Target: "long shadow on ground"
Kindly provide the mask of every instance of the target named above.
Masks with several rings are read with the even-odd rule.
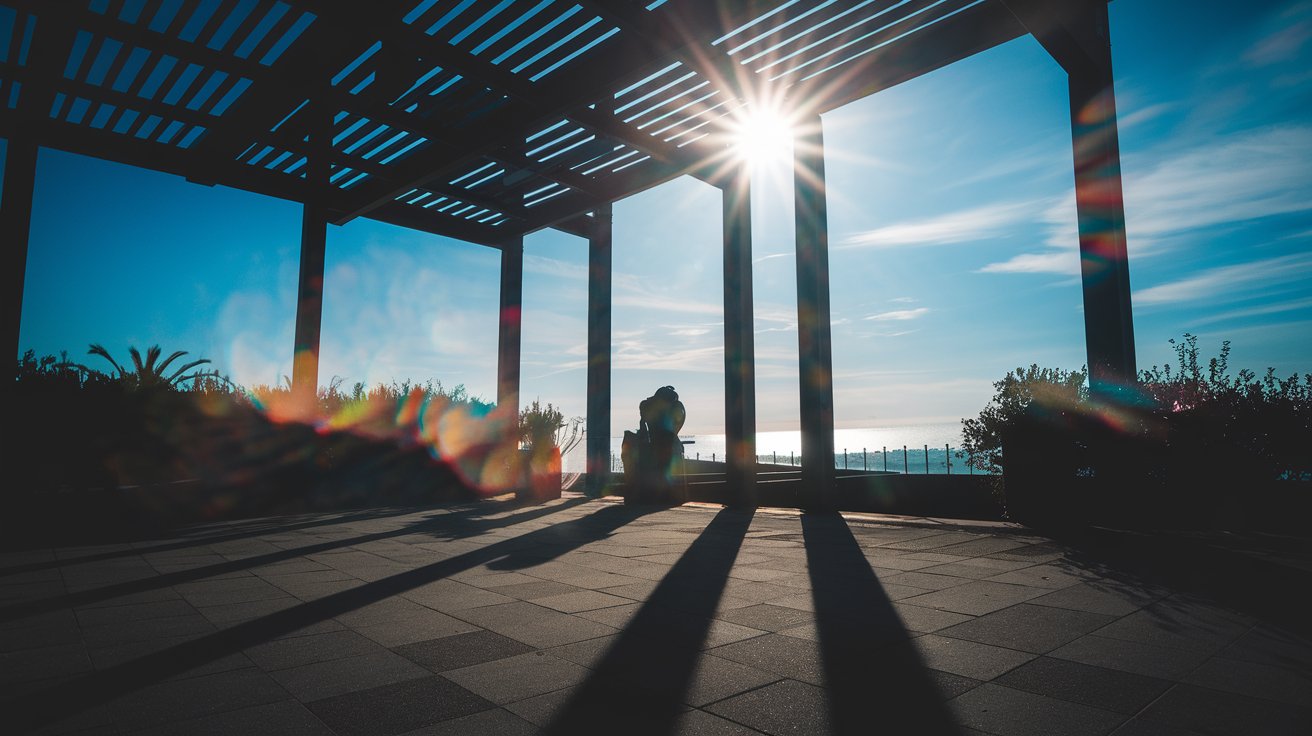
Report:
[[[283,610],[146,656],[62,683],[25,697],[21,702],[12,703],[5,724],[18,734],[81,713],[165,679],[267,641],[481,565],[534,550],[529,559],[540,559],[535,548],[541,542],[551,543],[558,554],[600,539],[655,509],[618,506],[609,506],[581,518],[538,530],[453,557]]]
[[[559,504],[540,507],[501,518],[489,519],[477,518],[504,509],[480,507],[436,514],[397,529],[333,540],[176,572],[161,574],[50,598],[16,604],[0,608],[0,623],[68,608],[75,608],[122,596],[141,593],[301,557],[347,547],[414,534],[430,534],[437,539],[454,539],[467,537],[539,518],[585,502],[581,499],[573,499]]]
[[[315,514],[313,520],[287,523],[285,519],[273,522],[267,519],[260,519],[226,524],[223,530],[210,533],[201,532],[181,540],[155,543],[148,541],[123,549],[85,554],[77,557],[67,557],[0,568],[0,576],[14,575],[27,572],[149,554],[155,554],[243,540],[268,535],[375,519],[423,510],[386,508],[368,510],[337,515]]]
[[[665,736],[674,732],[719,600],[752,518],[752,511],[721,510],[656,587],[587,678],[543,731],[553,736],[574,736],[580,734],[639,734],[643,736]]]
[[[943,695],[913,644],[897,613],[845,521],[837,514],[804,514],[801,520],[828,696],[831,733],[840,734],[899,733],[948,736],[960,733],[945,705]]]

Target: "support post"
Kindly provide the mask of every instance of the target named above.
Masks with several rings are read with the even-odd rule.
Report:
[[[1076,202],[1079,231],[1085,326],[1091,390],[1104,395],[1114,395],[1120,388],[1133,384],[1137,374],[1117,123],[1106,7],[1099,3],[1089,21],[1099,28],[1096,65],[1073,70],[1068,74],[1073,138]]]
[[[1115,397],[1120,388],[1133,384],[1137,376],[1119,150],[1107,5],[1099,0],[1053,3],[1042,0],[1002,0],[1068,74],[1086,339],[1091,390],[1105,397]]]
[[[500,298],[500,311],[498,341],[498,370],[497,403],[499,407],[513,406],[516,417],[519,411],[520,372],[521,364],[521,328],[524,248],[522,235],[505,242],[501,247]]]
[[[834,486],[834,434],[831,331],[827,229],[827,210],[822,123],[818,114],[797,122],[794,146],[794,185],[800,386],[799,390],[802,452],[803,505],[809,507],[832,506]]]
[[[586,428],[587,470],[586,494],[590,497],[599,497],[607,487],[611,472],[610,433],[611,429],[612,275],[612,206],[608,203],[597,208],[594,214],[593,232],[589,240],[587,410]]]
[[[292,385],[293,393],[300,397],[304,409],[309,410],[317,394],[327,225],[328,217],[326,201],[330,165],[326,135],[313,142],[312,152],[306,163],[306,200],[303,205],[300,260]]]
[[[723,191],[723,237],[725,416],[727,486],[730,504],[748,507],[756,506],[755,378],[754,355],[752,246],[750,195],[750,175],[745,165],[739,165]]]
[[[6,332],[4,344],[11,344],[10,367],[15,366],[13,359],[21,353],[22,347],[19,343],[23,297],[30,230],[38,147],[31,139],[15,137],[8,140],[5,158],[2,200],[0,198],[0,242],[3,242],[4,258],[9,275],[6,279],[8,293],[4,328]]]

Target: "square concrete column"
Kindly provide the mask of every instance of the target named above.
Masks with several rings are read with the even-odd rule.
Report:
[[[803,505],[809,507],[826,507],[831,505],[834,482],[834,416],[827,224],[827,210],[822,123],[818,114],[796,122],[794,148],[795,232],[800,383],[799,388],[802,451]]]
[[[0,202],[0,241],[3,245],[7,293],[5,308],[5,344],[11,345],[10,366],[16,365],[12,361],[23,351],[19,341],[26,267],[29,241],[38,146],[29,139],[16,137],[9,139],[6,150],[2,198]]]
[[[752,244],[750,194],[750,176],[745,166],[740,165],[723,189],[723,235],[725,414],[727,488],[731,505],[756,506],[756,447]]]
[[[498,343],[498,373],[497,404],[502,407],[513,405],[517,416],[519,409],[521,357],[523,270],[524,245],[522,237],[518,237],[501,244],[500,288],[500,309]]]
[[[594,214],[593,233],[589,239],[587,408],[586,427],[587,482],[585,490],[589,497],[600,497],[608,484],[611,470],[610,443],[611,421],[612,289],[612,207],[609,203],[597,208]]]
[[[1086,338],[1091,389],[1102,396],[1115,396],[1119,388],[1134,383],[1137,374],[1113,76],[1107,8],[1105,2],[1050,3],[1043,0],[1004,0],[1005,4],[1068,73]]]
[[[298,295],[295,328],[295,343],[292,384],[294,392],[310,398],[317,394],[326,242],[327,211],[320,197],[313,197],[303,205]]]
[[[1091,389],[1102,394],[1114,393],[1118,387],[1134,384],[1137,373],[1118,133],[1110,49],[1107,39],[1107,6],[1099,5],[1090,21],[1099,29],[1096,64],[1069,73],[1077,213],[1078,218],[1086,337]]]

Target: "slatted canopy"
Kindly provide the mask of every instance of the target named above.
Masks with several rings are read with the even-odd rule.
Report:
[[[1136,375],[1106,0],[241,0],[0,0],[0,135],[9,139],[0,217],[9,288],[4,342],[17,345],[37,151],[43,145],[304,203],[293,372],[293,387],[312,398],[317,382],[326,226],[365,217],[501,249],[498,402],[518,402],[524,235],[550,226],[589,238],[588,491],[599,493],[606,480],[610,432],[611,202],[685,174],[723,189],[726,477],[737,503],[751,504],[755,485],[755,390],[749,178],[733,150],[734,130],[761,108],[793,121],[802,481],[819,499],[834,490],[832,363],[829,308],[827,218],[821,114],[1029,32],[1068,73],[1087,348],[1092,388],[1107,396]]]
[[[807,114],[823,112],[1021,35],[1027,31],[1000,0],[371,0],[367,2],[282,0],[3,0],[0,9],[0,136],[25,135],[38,144],[301,202],[319,197],[336,224],[361,216],[491,246],[549,226],[583,234],[596,207],[688,173],[714,183],[729,162],[727,131],[743,112],[761,104]],[[308,184],[309,159],[329,161],[325,187]]]

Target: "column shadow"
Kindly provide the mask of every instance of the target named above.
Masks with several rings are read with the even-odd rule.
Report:
[[[328,541],[181,571],[163,574],[49,598],[10,605],[0,608],[0,623],[68,608],[74,608],[117,597],[140,593],[269,564],[346,547],[415,534],[427,534],[436,539],[458,539],[540,518],[586,502],[582,499],[572,499],[555,505],[535,507],[523,512],[495,519],[479,518],[505,509],[472,508],[438,514],[397,529]],[[65,564],[80,564],[75,560]]]
[[[559,536],[548,527],[443,560],[273,613],[136,659],[63,682],[24,697],[21,702],[11,703],[4,723],[18,733],[23,733],[110,702],[142,688],[264,642],[510,555],[520,549],[531,549],[540,540]],[[604,538],[617,529],[658,509],[609,506],[581,518],[561,523],[575,548]],[[560,547],[557,555],[570,550]]]
[[[827,687],[832,733],[844,736],[878,732],[952,736],[960,734],[941,693],[845,520],[837,514],[807,514],[801,517],[819,641]]]
[[[551,736],[606,733],[648,736],[666,736],[674,733],[717,607],[730,572],[753,517],[752,510],[721,510],[652,592],[589,675],[541,733]]]

